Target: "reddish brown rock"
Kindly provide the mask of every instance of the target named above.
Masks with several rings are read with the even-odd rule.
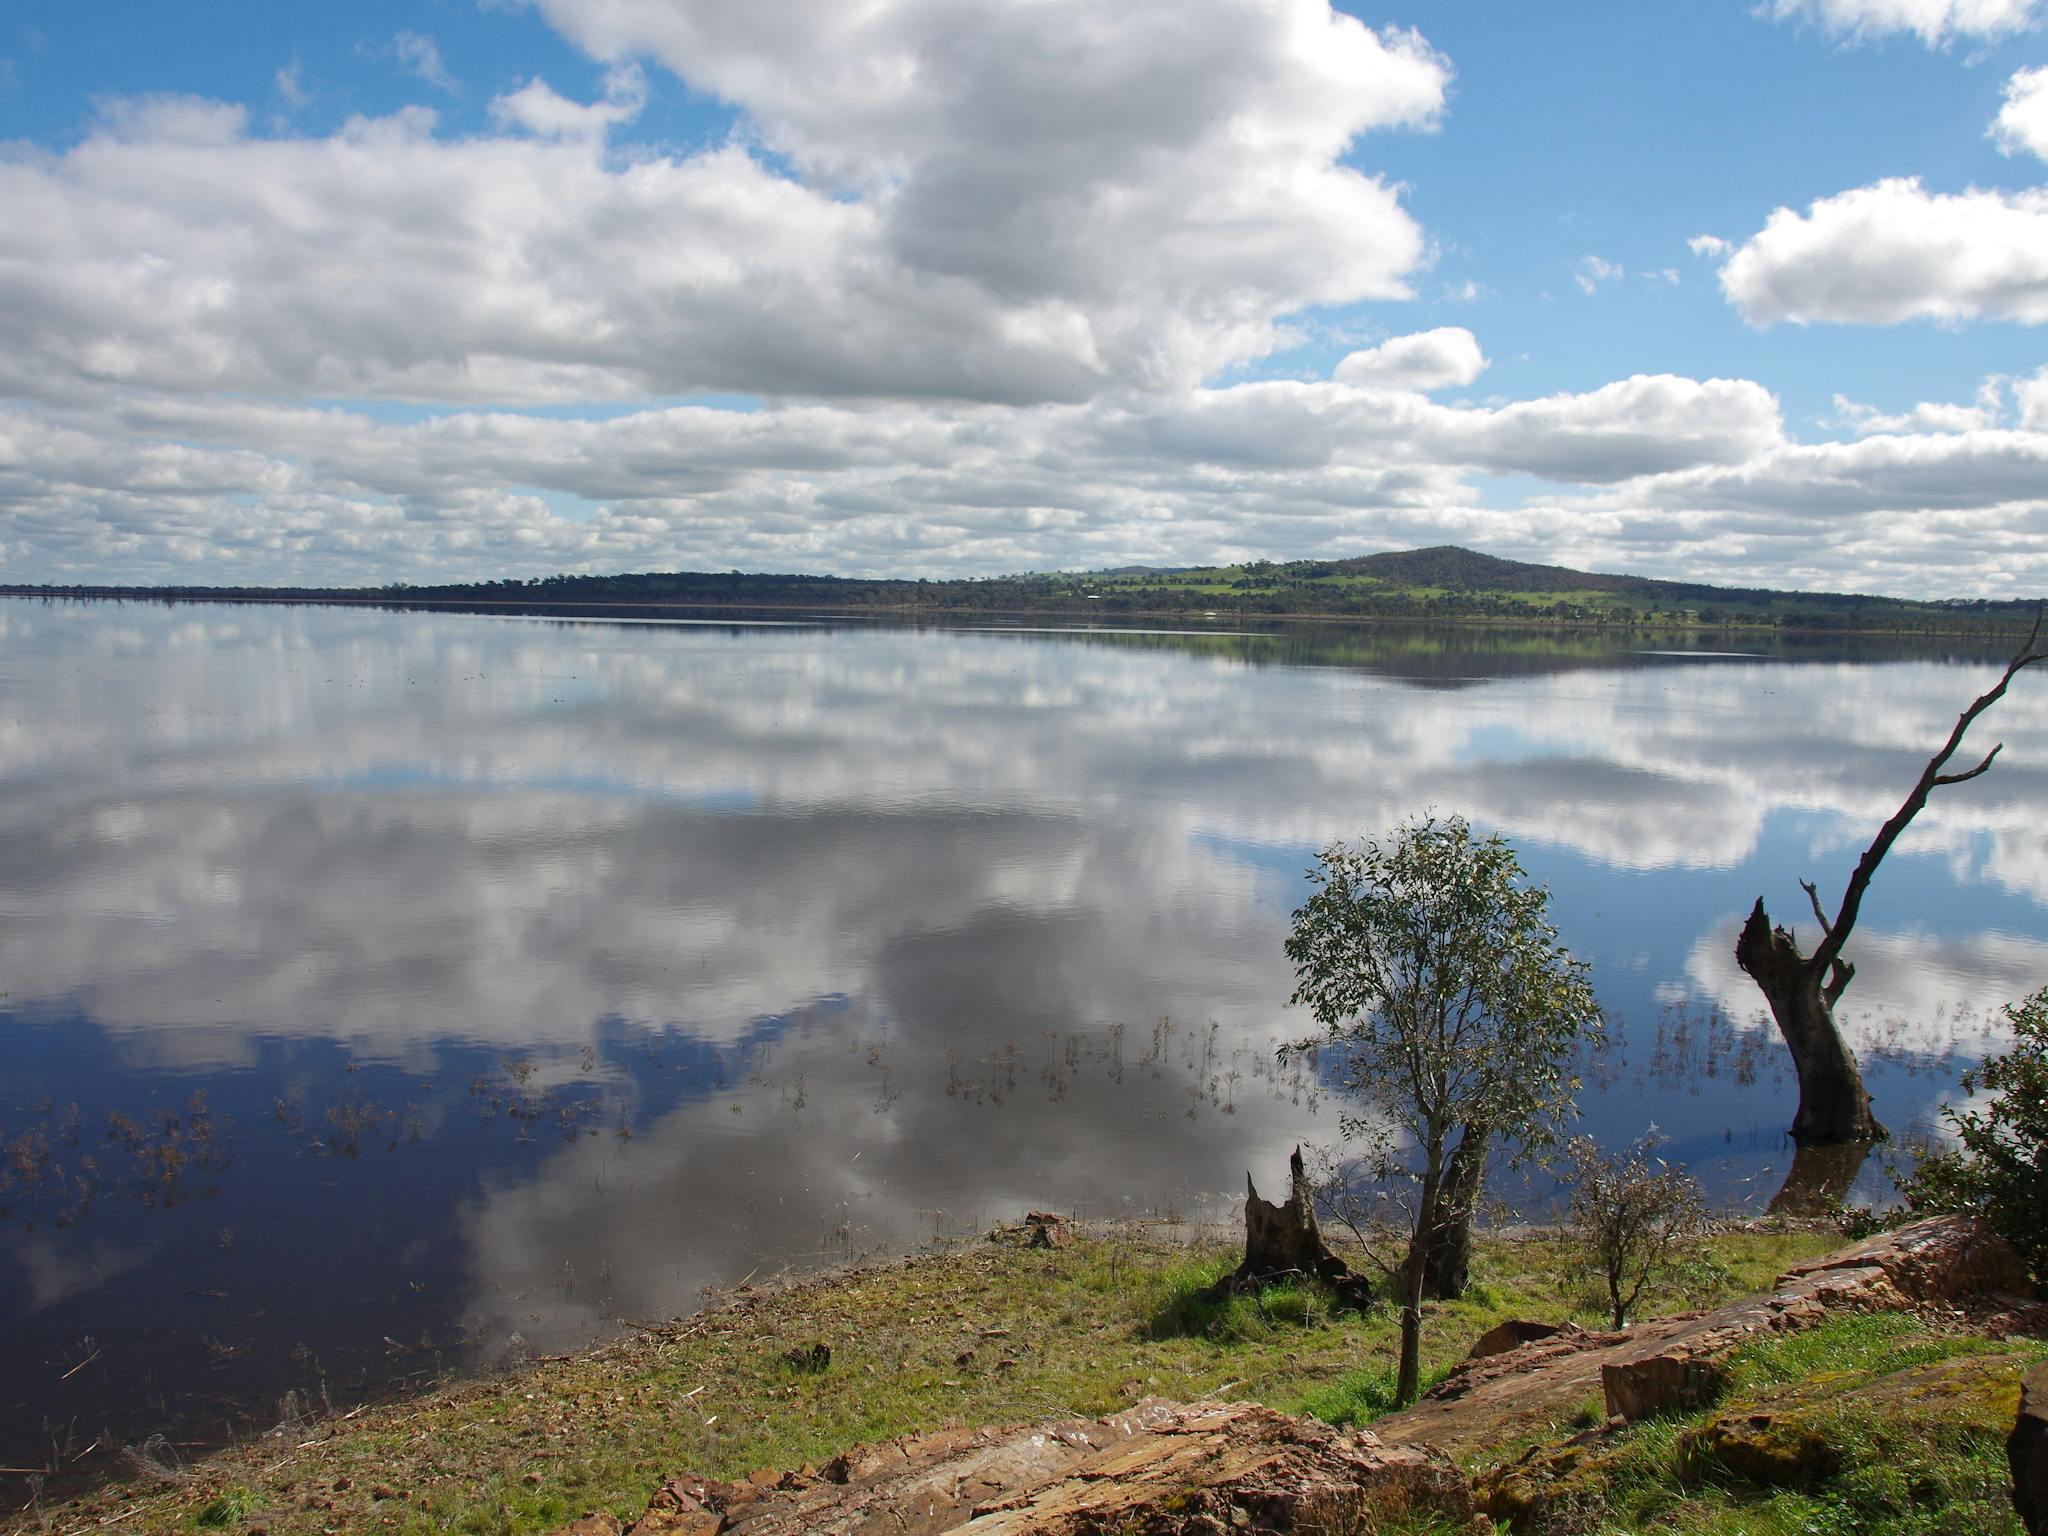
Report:
[[[1372,1431],[1389,1444],[1433,1444],[1461,1456],[1533,1435],[1544,1435],[1576,1416],[1587,1400],[1601,1393],[1601,1364],[1644,1337],[1644,1328],[1615,1333],[1565,1332],[1498,1354],[1464,1362],[1414,1407],[1373,1422]]]
[[[1914,1303],[1945,1302],[1992,1292],[2025,1292],[2031,1288],[2025,1265],[2003,1240],[1966,1216],[1942,1216],[1923,1220],[1870,1238],[1833,1254],[1792,1267],[1778,1282],[1781,1288],[1808,1278],[1818,1279],[1834,1272],[1876,1269],[1899,1295]]]
[[[1220,1536],[1239,1531],[1280,1532],[1364,1528],[1417,1513],[1454,1525],[1473,1517],[1469,1485],[1446,1456],[1430,1448],[1386,1446],[1369,1433],[1339,1429],[1243,1403],[1184,1406],[1152,1399],[1121,1415],[1002,1429],[942,1431],[854,1449],[826,1466],[818,1479],[783,1478],[774,1483],[668,1485],[633,1536],[715,1536],[846,1536],[887,1530],[893,1536],[934,1536],[968,1528],[978,1536],[1076,1536],[1099,1531]],[[723,1526],[651,1525],[684,1514],[678,1495],[696,1503],[700,1494]]]
[[[1586,1331],[1571,1323],[1551,1323],[1516,1319],[1503,1322],[1481,1335],[1468,1352],[1467,1360],[1474,1361],[1503,1354],[1527,1344],[1538,1342],[1562,1335],[1568,1338],[1583,1335]]]
[[[606,1513],[586,1513],[585,1515],[559,1528],[553,1536],[621,1536],[623,1528],[617,1519]]]
[[[1706,1313],[1680,1329],[1650,1337],[1601,1366],[1607,1411],[1631,1421],[1653,1414],[1689,1411],[1713,1403],[1723,1388],[1727,1360],[1737,1346],[1760,1333],[1798,1331],[1839,1310],[1873,1311],[1958,1302],[1985,1292],[2008,1291],[2025,1284],[2024,1267],[2004,1242],[1964,1217],[1936,1217],[1887,1232],[1785,1272],[1771,1294]]]
[[[2016,1336],[2048,1337],[2048,1304],[2023,1295],[1995,1293],[1968,1301],[1959,1309],[1970,1330],[1995,1340],[2001,1340]]]
[[[630,1528],[626,1536],[717,1536],[726,1528],[723,1515],[700,1510],[689,1513],[676,1510],[651,1510]]]
[[[1654,1414],[1690,1411],[1713,1403],[1724,1388],[1728,1357],[1738,1345],[1762,1333],[1807,1327],[1825,1317],[1825,1306],[1802,1296],[1781,1309],[1776,1295],[1713,1310],[1668,1331],[1648,1330],[1649,1336],[1601,1364],[1601,1385],[1607,1413],[1631,1422]]]

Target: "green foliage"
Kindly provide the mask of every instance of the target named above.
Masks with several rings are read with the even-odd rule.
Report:
[[[1342,1427],[1367,1425],[1398,1407],[1396,1372],[1384,1367],[1374,1367],[1352,1372],[1325,1386],[1309,1393],[1303,1399],[1303,1410],[1328,1423]],[[1450,1365],[1446,1362],[1425,1373],[1420,1384],[1426,1392],[1449,1374]]]
[[[2012,1048],[1961,1077],[1964,1092],[1988,1095],[1981,1108],[1943,1106],[1960,1147],[1925,1159],[1903,1189],[1915,1213],[1953,1211],[1980,1216],[2009,1241],[2028,1264],[2038,1284],[2048,1282],[2048,986],[2005,1010],[2015,1036]]]
[[[1838,1314],[1816,1329],[1763,1336],[1739,1350],[1730,1365],[1729,1388],[1735,1394],[1791,1383],[1823,1372],[1865,1380],[1936,1360],[1983,1351],[1989,1344],[1963,1336],[1934,1334],[1924,1322],[1909,1313]]]
[[[1579,1087],[1568,1068],[1582,1036],[1598,1030],[1600,1018],[1585,966],[1567,953],[1545,915],[1548,891],[1527,885],[1511,845],[1497,835],[1479,839],[1460,816],[1441,820],[1431,815],[1403,824],[1388,839],[1326,848],[1309,876],[1318,889],[1296,914],[1286,948],[1298,981],[1291,1002],[1308,1007],[1325,1034],[1288,1047],[1292,1051],[1337,1047],[1348,1093],[1374,1112],[1372,1120],[1347,1115],[1346,1135],[1373,1137],[1400,1130],[1427,1154],[1456,1125],[1483,1123],[1508,1145],[1526,1150],[1548,1140]]]
[[[1602,1284],[1613,1327],[1622,1328],[1654,1278],[1673,1270],[1684,1255],[1681,1245],[1704,1225],[1706,1211],[1698,1183],[1682,1169],[1672,1168],[1654,1155],[1654,1141],[1648,1137],[1618,1154],[1605,1154],[1591,1138],[1575,1138],[1569,1145],[1571,1196],[1569,1214],[1570,1231],[1586,1267]]]
[[[1340,1309],[1328,1288],[1312,1280],[1283,1282],[1249,1293],[1235,1293],[1216,1298],[1207,1292],[1215,1278],[1198,1270],[1175,1276],[1162,1301],[1144,1323],[1144,1334],[1151,1339],[1204,1338],[1222,1344],[1268,1343],[1284,1334],[1329,1326]]]

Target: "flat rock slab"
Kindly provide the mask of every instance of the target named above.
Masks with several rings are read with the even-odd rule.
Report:
[[[1412,1408],[1374,1421],[1371,1431],[1389,1445],[1432,1444],[1461,1457],[1537,1435],[1545,1435],[1593,1403],[1603,1403],[1603,1367],[1645,1341],[1665,1337],[1685,1327],[1696,1313],[1616,1331],[1594,1332],[1575,1329],[1464,1363]]]
[[[1385,1445],[1370,1433],[1338,1429],[1248,1403],[1183,1405],[1150,1399],[1130,1411],[1102,1418],[997,1429],[941,1431],[858,1448],[819,1469],[719,1483],[672,1480],[630,1531],[636,1536],[682,1531],[729,1536],[935,1536],[1081,1536],[1102,1531],[1223,1536],[1227,1533],[1369,1529],[1391,1520],[1419,1514],[1453,1527],[1474,1519],[1468,1481],[1439,1450]]]

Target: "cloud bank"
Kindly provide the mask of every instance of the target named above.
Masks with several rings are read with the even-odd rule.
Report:
[[[680,567],[970,576],[1034,568],[1341,555],[1461,541],[1511,556],[1741,583],[1858,587],[1926,596],[2048,587],[2040,379],[1972,407],[1836,411],[1845,442],[1797,441],[1773,392],[1754,380],[1648,371],[1532,398],[1440,399],[1490,376],[1483,327],[1374,325],[1335,362],[1287,368],[1304,339],[1345,333],[1329,316],[1371,301],[1397,317],[1437,251],[1399,186],[1370,167],[1380,135],[1434,132],[1447,114],[1453,66],[1415,32],[1373,29],[1317,0],[1211,0],[1105,8],[1067,0],[985,6],[971,18],[939,0],[679,8],[634,0],[537,0],[537,13],[604,70],[588,99],[514,75],[461,133],[425,105],[350,119],[326,133],[257,128],[245,106],[173,95],[111,100],[75,145],[0,153],[0,581],[355,583]],[[1751,324],[2040,322],[2048,311],[2048,206],[2041,191],[1939,193],[1902,178],[1779,211],[1749,241],[1693,240]],[[2031,25],[2034,7],[1823,7],[1811,17],[1850,33],[1895,23],[1935,40]],[[635,140],[658,71],[732,110],[732,133],[692,149]],[[380,46],[441,99],[463,89],[424,33]],[[1627,300],[1622,263],[1588,255],[1573,275],[1607,305]],[[2034,83],[2016,75],[1999,142],[2029,145]],[[1676,274],[1633,264],[1658,289]]]

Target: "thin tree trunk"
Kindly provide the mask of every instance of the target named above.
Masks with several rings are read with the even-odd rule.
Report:
[[[1396,1409],[1410,1406],[1419,1394],[1419,1347],[1421,1312],[1432,1233],[1440,1215],[1444,1166],[1441,1142],[1448,1127],[1430,1127],[1416,1223],[1401,1271],[1400,1351],[1394,1400]]]
[[[1428,1299],[1446,1301],[1461,1298],[1469,1282],[1472,1219],[1483,1181],[1491,1135],[1490,1127],[1467,1122],[1450,1159],[1425,1261],[1425,1294]]]
[[[1823,968],[1800,954],[1792,935],[1782,927],[1773,927],[1759,898],[1741,932],[1735,953],[1739,965],[1760,987],[1792,1057],[1800,1088],[1799,1107],[1789,1134],[1800,1147],[1886,1140],[1888,1131],[1873,1115],[1856,1060],[1842,1039],[1832,1014],[1832,1000],[1822,980]]]
[[[1413,1286],[1401,1309],[1400,1324],[1400,1354],[1394,1406],[1397,1410],[1412,1405],[1419,1394],[1419,1347],[1421,1312],[1420,1284]]]

